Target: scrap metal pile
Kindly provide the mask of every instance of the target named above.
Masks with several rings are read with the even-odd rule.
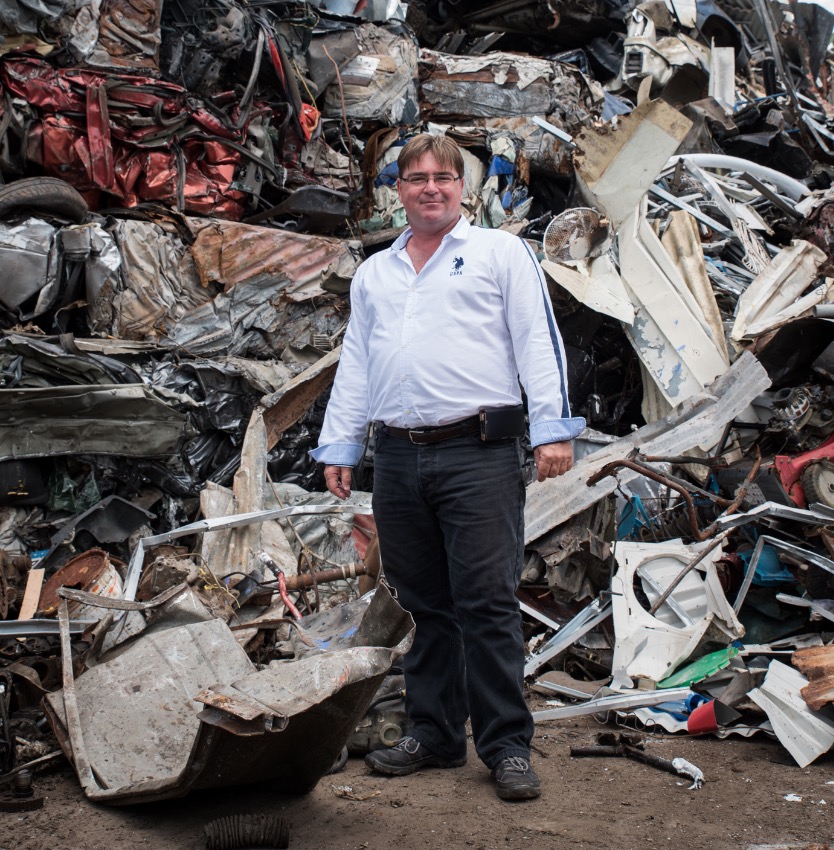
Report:
[[[295,790],[312,787],[360,726],[365,748],[393,743],[392,724],[363,713],[410,637],[410,622],[382,585],[365,597],[374,568],[371,440],[349,506],[335,506],[306,450],[314,445],[350,310],[350,279],[363,257],[390,244],[406,225],[395,187],[398,149],[413,132],[446,133],[465,151],[464,212],[477,225],[511,230],[529,241],[541,259],[568,354],[571,406],[588,421],[569,475],[528,487],[523,605],[530,650],[527,672],[539,690],[572,702],[537,713],[537,721],[609,710],[647,727],[775,734],[803,766],[834,744],[834,627],[834,187],[831,12],[813,3],[553,0],[508,3],[233,0],[15,0],[0,7],[0,254],[4,271],[0,299],[0,774],[38,756],[44,709],[89,798],[115,802],[158,799],[208,785],[276,777]],[[124,747],[128,729],[152,730],[159,747]],[[293,738],[326,725],[314,756]],[[154,710],[160,692],[174,705],[169,718]]]

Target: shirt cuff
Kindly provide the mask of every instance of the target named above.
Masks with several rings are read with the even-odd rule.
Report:
[[[357,465],[364,453],[365,447],[361,444],[324,444],[308,452],[314,459],[327,465],[352,467]]]
[[[530,423],[530,441],[532,447],[549,443],[569,441],[580,435],[587,425],[584,417],[573,417],[534,423]]]

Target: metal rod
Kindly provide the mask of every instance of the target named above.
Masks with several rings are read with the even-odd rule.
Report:
[[[673,591],[691,570],[716,548],[722,544],[729,535],[729,530],[726,530],[713,539],[699,554],[686,565],[670,584],[656,602],[649,610],[650,614],[654,615],[659,608],[667,599]]]

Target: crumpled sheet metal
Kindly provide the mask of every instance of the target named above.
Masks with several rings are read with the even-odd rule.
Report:
[[[74,4],[74,0],[11,0],[0,5],[0,24],[4,30],[15,33],[35,35],[39,34],[39,24],[44,21],[50,22],[55,21],[65,14],[67,10]]]
[[[523,115],[543,115],[556,124],[568,117],[573,119],[586,110],[581,106],[582,86],[578,74],[560,63],[523,55],[497,52],[476,56],[456,56],[423,49],[420,54],[422,99],[424,119],[437,120],[460,118],[508,118]]]
[[[799,671],[777,660],[771,660],[763,685],[750,691],[748,695],[767,715],[780,742],[789,752],[801,768],[806,767],[834,745],[834,722],[827,713],[812,711],[800,694],[809,682]]]
[[[634,307],[621,277],[609,254],[589,260],[584,260],[574,263],[556,263],[546,259],[540,261],[543,270],[555,281],[579,301],[594,310],[617,319],[627,325],[631,325],[635,318]]]
[[[583,194],[593,196],[593,206],[600,207],[618,229],[632,213],[668,160],[677,150],[692,126],[692,122],[669,104],[659,100],[644,102],[628,115],[620,118],[615,130],[584,129],[576,138],[577,150],[574,156],[577,180]]]
[[[697,220],[689,213],[682,211],[675,211],[670,214],[667,227],[661,239],[661,243],[685,282],[688,289],[699,306],[705,322],[711,332],[712,339],[724,361],[729,364],[730,359],[726,343],[722,317],[716,299],[715,292],[705,270]]]
[[[735,320],[729,336],[735,341],[769,330],[780,322],[786,311],[791,310],[788,318],[795,318],[804,312],[809,312],[814,305],[828,300],[828,282],[808,293],[809,285],[817,279],[822,267],[827,261],[826,253],[805,240],[797,240],[778,253],[768,265],[755,278],[740,297],[737,307]]]
[[[127,457],[169,457],[177,450],[181,441],[189,432],[186,416],[169,405],[156,390],[143,384],[137,385],[92,385],[0,390],[0,461],[18,458],[89,454],[123,455]]]
[[[38,218],[29,218],[19,224],[11,225],[0,223],[0,265],[4,270],[6,281],[0,294],[0,303],[8,309],[17,311],[21,319],[26,320],[40,316],[53,307],[61,294],[61,285],[65,277],[63,266],[70,262],[83,262],[87,302],[93,304],[110,278],[115,275],[122,261],[113,239],[97,222],[59,227]]]
[[[50,694],[44,705],[62,748],[74,764],[87,797],[95,802],[129,804],[181,797],[193,790],[269,781],[281,792],[304,793],[312,789],[334,762],[394,661],[409,649],[415,625],[384,584],[371,594],[300,622],[295,628],[308,637],[304,656],[274,662],[259,672],[241,649],[227,626],[218,619],[183,624],[159,622],[128,646],[80,675],[69,688]]]
[[[658,90],[671,81],[676,71],[686,66],[694,66],[705,75],[710,63],[710,49],[682,32],[659,37],[658,30],[672,32],[673,21],[669,10],[662,3],[642,3],[631,11],[627,27],[628,34],[623,43],[624,56],[621,79],[636,91],[646,76],[652,77],[652,87]]]
[[[17,225],[0,224],[0,261],[4,270],[4,284],[0,293],[0,304],[11,311],[15,309],[44,288],[54,285],[57,266],[57,245],[54,239],[56,229],[45,221],[30,218]]]
[[[345,33],[338,34],[344,50],[344,38],[356,42],[356,55],[340,67],[338,79],[326,88],[322,108],[322,116],[341,119],[344,112],[349,118],[379,121],[392,126],[415,124],[418,118],[417,72],[418,60],[417,44],[410,35],[367,23],[354,28],[348,37]],[[320,47],[324,60],[336,62],[326,45],[331,36],[325,36]]]
[[[55,69],[38,58],[7,58],[0,68],[1,88],[36,108],[36,119],[25,128],[30,158],[49,174],[69,181],[82,193],[108,192],[129,208],[143,201],[156,201],[194,213],[241,219],[245,194],[231,187],[242,155],[224,142],[243,144],[246,134],[245,127],[233,134],[181,86],[147,77],[72,69]],[[169,141],[179,133],[182,160]]]
[[[272,356],[309,329],[311,314],[326,316],[334,298],[319,285],[328,274],[350,279],[358,264],[358,244],[354,241],[296,233],[226,221],[185,218],[191,238],[186,241],[173,225],[160,222],[120,221],[112,231],[122,258],[120,273],[109,280],[90,309],[90,323],[96,332],[124,339],[173,342],[198,355]]]
[[[352,278],[359,261],[360,246],[358,242],[285,231],[248,224],[190,219],[188,223],[196,239],[190,250],[202,286],[221,285],[224,292],[246,285],[261,287],[282,287],[282,297],[299,302],[326,295],[319,282],[333,265],[341,276]]]
[[[77,61],[95,67],[158,71],[159,50],[161,39],[160,26],[163,3],[159,0],[101,0],[94,2],[87,1],[68,4],[73,8],[58,20],[56,28],[63,36],[69,49]]]
[[[586,486],[587,479],[609,462],[626,457],[636,446],[646,455],[666,456],[680,454],[712,439],[718,440],[723,425],[742,413],[754,398],[770,386],[770,379],[761,365],[749,352],[745,352],[702,393],[695,394],[682,403],[666,418],[653,422],[583,458],[566,475],[535,484],[528,489],[525,513],[525,542],[529,543],[591,505],[607,494],[615,491],[618,485],[614,478],[606,478],[591,487]],[[624,483],[638,474],[623,468],[618,473],[619,480]]]
[[[701,391],[728,367],[723,350],[713,337],[702,308],[688,289],[680,272],[645,217],[646,198],[625,222],[620,233],[620,260],[622,277],[635,309],[635,319],[626,332],[646,371],[669,404],[673,406]]]
[[[215,294],[201,285],[186,243],[180,238],[172,225],[161,222],[120,220],[110,229],[122,261],[119,274],[108,280],[88,306],[88,320],[92,331],[97,335],[110,336],[123,340],[160,342],[164,338],[166,321],[178,319],[202,305]]]

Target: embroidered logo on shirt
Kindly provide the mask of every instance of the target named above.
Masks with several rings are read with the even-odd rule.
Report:
[[[463,275],[461,270],[464,264],[464,261],[462,257],[455,257],[453,263],[453,270],[450,272],[450,276]]]

